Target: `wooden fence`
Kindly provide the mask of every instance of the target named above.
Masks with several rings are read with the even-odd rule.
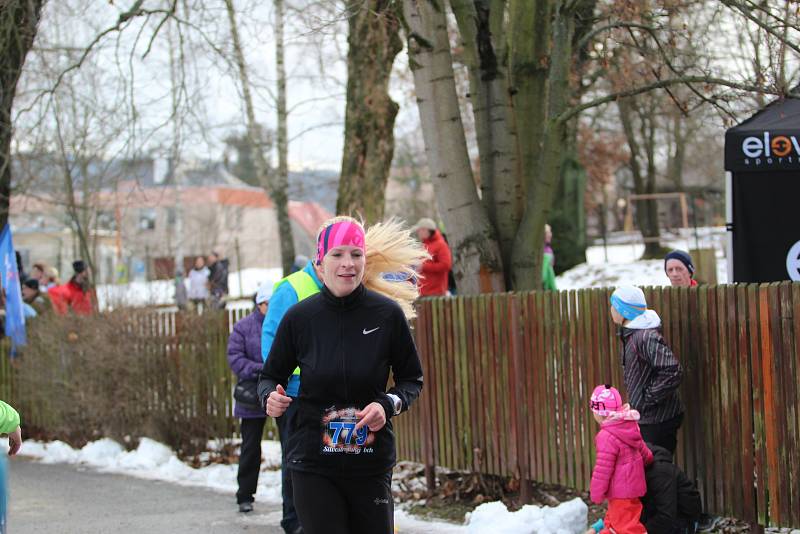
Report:
[[[594,385],[611,382],[624,392],[619,339],[608,314],[610,290],[591,290],[490,295],[421,301],[416,332],[427,384],[412,413],[396,421],[400,456],[433,466],[510,476],[586,489],[590,481],[597,427],[587,406]],[[800,527],[800,284],[783,283],[768,285],[736,285],[684,289],[662,288],[646,290],[649,305],[662,316],[665,337],[684,367],[682,394],[686,409],[676,461],[697,482],[710,512],[743,519],[752,524]]]
[[[609,289],[486,295],[420,301],[415,333],[425,372],[424,392],[411,411],[394,420],[400,458],[423,462],[432,475],[434,465],[588,489],[594,457],[594,436],[598,428],[588,408],[590,392],[596,384],[611,382],[624,392],[619,341],[608,314]],[[800,284],[781,283],[768,285],[708,286],[691,289],[658,288],[645,290],[649,303],[663,318],[665,337],[684,367],[682,391],[686,412],[676,461],[697,481],[709,512],[741,518],[752,524],[800,527]],[[188,359],[198,374],[191,374],[181,390],[193,415],[218,419],[220,428],[233,429],[230,389],[234,383],[224,361],[224,338],[232,325],[246,310],[229,311],[219,333],[188,351],[181,333],[181,316],[166,312],[141,312],[135,323],[150,332],[152,343],[148,351],[164,355],[164,362]],[[175,373],[166,368],[153,370],[153,387],[165,391],[154,399],[166,399]],[[13,374],[4,357],[0,369],[0,393],[11,392]]]

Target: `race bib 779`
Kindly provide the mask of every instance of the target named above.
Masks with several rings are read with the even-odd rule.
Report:
[[[375,440],[375,435],[366,426],[356,429],[358,420],[355,414],[360,408],[353,406],[339,407],[335,406],[324,410],[322,418],[322,434],[321,453],[326,454],[370,454],[374,452],[372,445]]]

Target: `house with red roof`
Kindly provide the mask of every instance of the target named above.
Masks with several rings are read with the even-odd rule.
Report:
[[[97,281],[107,283],[119,278],[122,272],[128,279],[162,279],[174,277],[176,271],[175,256],[179,249],[184,257],[183,271],[188,270],[197,256],[206,256],[213,251],[229,259],[231,271],[249,268],[277,268],[281,266],[279,237],[275,206],[263,188],[249,186],[231,174],[220,163],[183,169],[178,176],[159,160],[144,160],[138,162],[118,165],[120,178],[113,185],[87,195],[86,205],[90,207],[91,235],[96,247]],[[64,271],[78,255],[74,240],[70,238],[65,208],[55,195],[40,194],[35,197],[22,195],[12,197],[11,218],[18,246],[30,263],[42,261],[61,269],[62,277],[69,274]],[[332,215],[315,202],[289,201],[289,211],[296,254],[310,257],[314,253],[317,228]]]

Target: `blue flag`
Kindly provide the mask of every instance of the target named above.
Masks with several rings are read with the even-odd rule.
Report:
[[[0,265],[2,272],[0,280],[5,291],[5,308],[6,312],[5,323],[5,335],[11,338],[13,347],[26,344],[26,337],[24,312],[18,266],[17,266],[15,250],[13,246],[10,225],[7,223],[0,236]]]

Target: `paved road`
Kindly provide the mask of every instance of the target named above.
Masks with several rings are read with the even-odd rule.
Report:
[[[237,513],[233,496],[199,488],[190,488],[169,483],[145,480],[119,475],[103,474],[78,466],[58,464],[48,466],[17,457],[9,462],[10,501],[9,506],[9,532],[14,534],[41,533],[77,534],[138,533],[156,534],[209,533],[239,533],[280,534],[280,512],[277,506],[257,503],[255,513],[246,515]]]

